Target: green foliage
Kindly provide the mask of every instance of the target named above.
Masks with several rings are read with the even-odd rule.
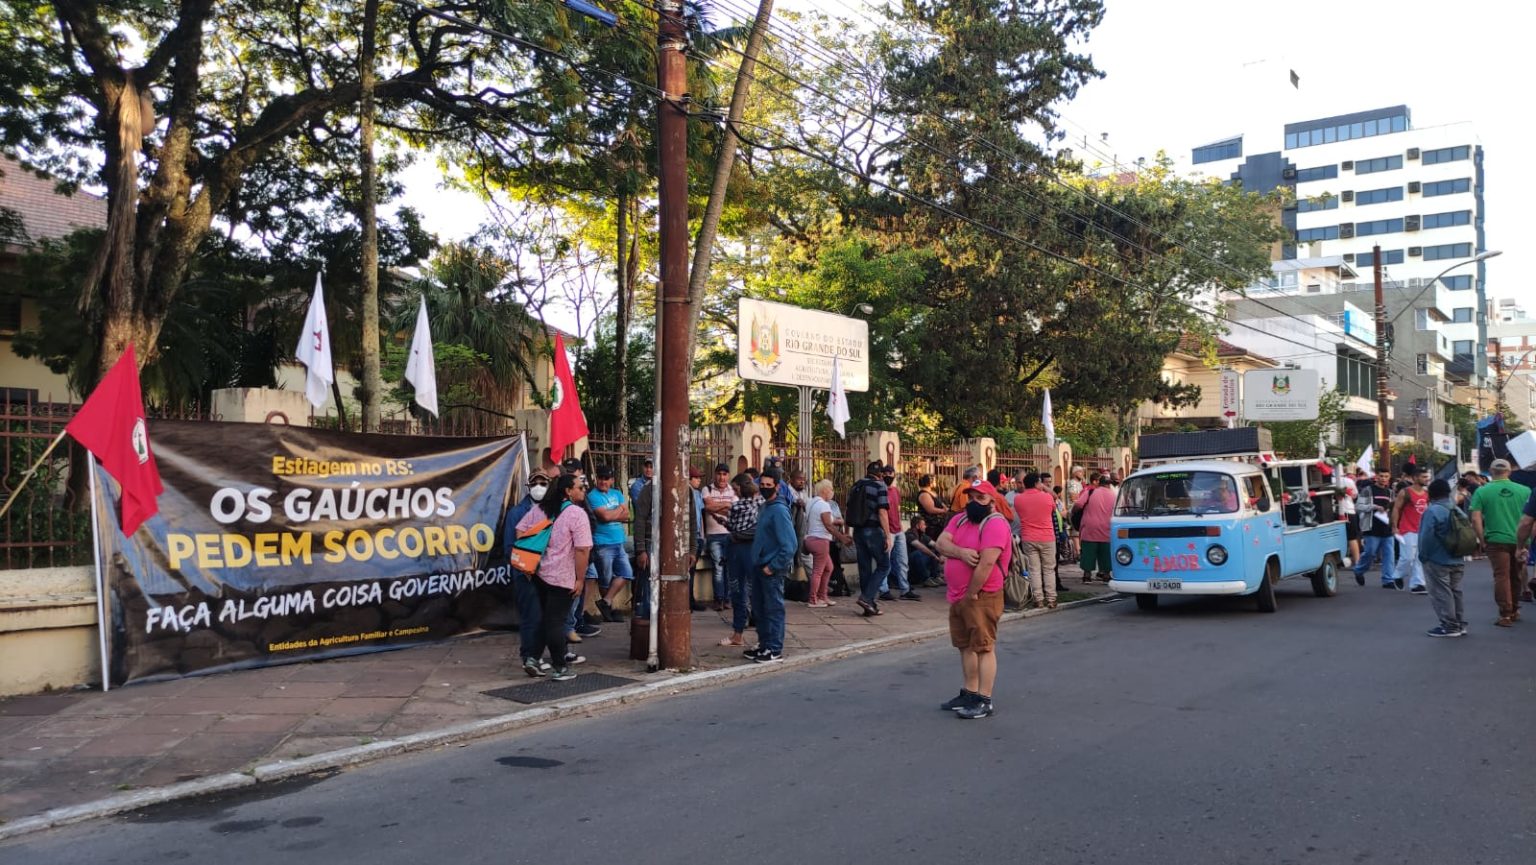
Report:
[[[1391,447],[1391,465],[1395,476],[1412,457],[1418,466],[1427,466],[1437,471],[1453,457],[1437,452],[1431,442],[1415,441],[1408,443],[1394,443]]]
[[[1339,428],[1345,416],[1345,396],[1322,380],[1319,384],[1319,410],[1317,419],[1256,424],[1270,429],[1274,451],[1283,458],[1294,459],[1305,459],[1318,457],[1320,450]]]
[[[617,377],[613,374],[617,362],[614,322],[611,317],[599,323],[592,336],[576,350],[573,375],[577,383],[583,410],[592,429],[617,428],[619,420],[618,408],[620,397],[616,390]],[[628,370],[626,399],[631,433],[650,427],[655,411],[655,353],[654,338],[649,332],[636,330],[631,333],[627,358]]]

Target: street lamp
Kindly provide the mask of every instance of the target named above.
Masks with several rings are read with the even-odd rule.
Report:
[[[1465,265],[1486,260],[1501,255],[1503,250],[1488,250],[1480,253],[1470,258],[1453,263],[1431,279],[1427,281],[1419,293],[1412,298],[1397,314],[1387,321],[1388,326],[1393,323],[1405,312],[1414,306],[1434,284],[1449,272]]]

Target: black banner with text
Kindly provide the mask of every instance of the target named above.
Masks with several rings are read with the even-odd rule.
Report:
[[[512,601],[511,580],[499,534],[511,490],[522,479],[525,459],[521,437],[486,439],[366,435],[270,424],[152,421],[148,432],[165,488],[156,514],[128,538],[119,530],[116,483],[97,466],[95,506],[100,523],[102,565],[109,595],[112,682],[124,683],[378,650],[476,631],[490,614]]]

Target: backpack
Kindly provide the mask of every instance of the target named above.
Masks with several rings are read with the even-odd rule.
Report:
[[[1458,507],[1448,507],[1449,517],[1443,542],[1451,556],[1466,556],[1476,554],[1479,546],[1475,530],[1470,520]]]
[[[866,527],[872,522],[869,508],[868,495],[865,491],[867,483],[871,482],[867,478],[861,480],[854,484],[850,492],[847,507],[844,514],[846,525],[851,528]]]
[[[1095,486],[1089,488],[1083,497],[1075,504],[1070,516],[1071,527],[1075,531],[1080,531],[1081,526],[1086,506],[1090,499],[1093,493],[1099,487]]]

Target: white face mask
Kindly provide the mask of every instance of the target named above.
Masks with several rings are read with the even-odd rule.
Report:
[[[530,487],[529,496],[535,502],[541,502],[548,490],[548,486],[544,484],[536,484]]]

